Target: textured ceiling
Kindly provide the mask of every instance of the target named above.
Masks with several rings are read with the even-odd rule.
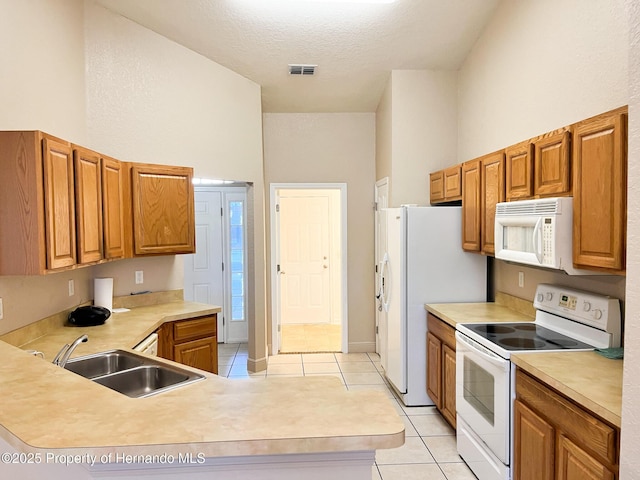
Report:
[[[321,2],[305,0],[96,0],[102,5],[262,85],[263,112],[374,112],[392,69],[458,69],[491,16],[500,0],[398,0],[390,4]],[[289,76],[287,68],[290,63],[318,64],[314,77]]]

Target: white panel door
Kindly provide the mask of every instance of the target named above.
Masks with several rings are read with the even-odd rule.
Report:
[[[280,197],[280,276],[282,297],[281,304],[281,323],[288,324],[331,323],[330,298],[329,228],[329,195],[318,194],[318,196]]]
[[[375,200],[376,204],[375,219],[375,284],[376,308],[375,312],[376,318],[376,352],[381,355],[384,349],[386,353],[385,337],[381,335],[381,330],[384,325],[386,329],[386,320],[382,317],[386,315],[382,303],[382,275],[383,261],[386,250],[386,230],[385,217],[381,210],[388,207],[388,192],[389,188],[388,181],[387,177],[377,182],[375,188]]]
[[[200,191],[195,191],[194,198],[196,230],[196,253],[191,255],[184,255],[184,296],[186,300],[221,306],[224,306],[224,282],[222,268],[223,260],[222,209],[222,192]],[[218,341],[223,342],[225,338],[223,318],[225,314],[224,310],[218,317]]]

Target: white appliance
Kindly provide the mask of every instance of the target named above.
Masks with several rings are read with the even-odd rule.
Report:
[[[536,312],[535,322],[457,324],[456,336],[456,381],[457,451],[480,480],[510,480],[513,456],[513,403],[515,396],[515,368],[510,361],[511,352],[581,351],[620,346],[621,337],[621,322],[619,301],[613,298],[553,285],[539,284],[537,290],[534,305]]]
[[[158,336],[156,333],[152,333],[146,338],[133,348],[133,350],[149,355],[153,356],[157,356],[158,350]]]
[[[486,298],[486,258],[480,255],[464,252],[461,247],[461,207],[402,207],[382,210],[380,231],[386,233],[381,240],[385,248],[384,259],[379,267],[381,277],[378,298],[382,312],[379,326],[381,363],[386,377],[406,406],[434,405],[426,391],[426,338],[427,326],[424,305],[428,303],[469,302],[484,302]]]
[[[571,275],[603,275],[603,273],[574,268],[572,255],[573,201],[573,197],[548,198],[497,203],[496,207],[495,224],[495,258],[540,267],[562,270]]]

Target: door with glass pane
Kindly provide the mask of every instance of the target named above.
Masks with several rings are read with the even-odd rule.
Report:
[[[195,186],[196,254],[184,256],[184,296],[185,300],[222,306],[222,311],[218,316],[218,342],[231,343],[239,343],[248,341],[247,302],[247,272],[246,257],[247,235],[246,212],[246,189],[242,187],[199,187]]]
[[[196,187],[194,194],[196,245],[196,254],[184,255],[184,300],[214,305],[223,306],[225,293],[223,273],[223,255],[224,247],[223,243],[222,200],[222,192],[208,189],[204,190]],[[218,341],[224,341],[224,329],[223,320],[225,311],[218,315]]]
[[[225,266],[225,283],[228,287],[228,293],[225,297],[225,314],[226,342],[230,343],[247,342],[248,336],[247,307],[246,303],[247,281],[246,249],[247,243],[246,208],[246,193],[225,193],[225,229],[226,233]]]

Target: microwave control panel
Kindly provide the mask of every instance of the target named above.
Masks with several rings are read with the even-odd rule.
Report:
[[[543,253],[542,263],[545,264],[552,265],[555,257],[553,235],[554,237],[554,222],[552,217],[543,217],[542,234],[542,255]]]

